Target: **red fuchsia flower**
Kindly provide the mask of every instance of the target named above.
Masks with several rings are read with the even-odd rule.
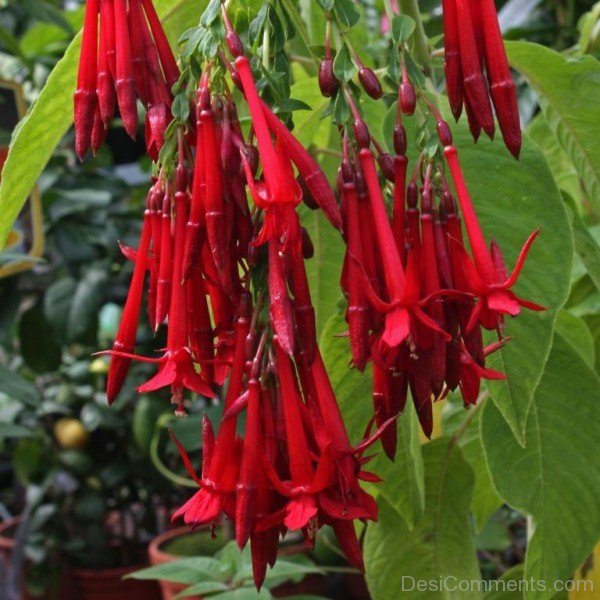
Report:
[[[462,245],[454,241],[461,256],[461,266],[468,290],[477,296],[478,300],[466,330],[471,330],[479,320],[485,328],[502,330],[503,315],[517,316],[523,307],[536,311],[544,311],[544,307],[518,297],[511,289],[515,285],[523,267],[531,246],[539,233],[540,229],[535,230],[530,236],[521,250],[512,274],[508,276],[497,245],[493,243],[491,251],[488,249],[467,188],[454,146],[446,146],[444,152],[458,196],[473,256],[472,261]]]
[[[460,366],[459,370],[460,376],[460,388],[465,406],[475,405],[479,397],[481,381],[482,379],[491,380],[501,380],[506,379],[506,375],[493,369],[486,368],[477,363],[463,345],[460,351]],[[504,340],[491,345],[485,349],[485,355],[489,355],[504,345]]]
[[[122,383],[125,367],[131,359],[158,364],[160,369],[150,380],[138,387],[139,392],[149,392],[170,386],[172,394],[172,402],[177,405],[177,413],[185,413],[183,406],[183,390],[188,389],[207,397],[213,397],[214,393],[207,383],[195,368],[196,360],[189,345],[189,327],[186,303],[187,298],[185,282],[183,280],[183,257],[185,224],[187,220],[187,179],[186,170],[183,164],[183,152],[180,144],[180,163],[177,168],[176,181],[174,229],[173,280],[170,290],[170,300],[168,308],[169,321],[166,352],[159,358],[149,358],[133,355],[131,337],[134,332],[131,316],[137,317],[139,313],[140,288],[143,283],[143,274],[135,278],[132,299],[132,310],[124,313],[125,318],[121,326],[123,330],[122,338],[117,337],[116,347],[105,353],[113,356],[115,374],[113,379],[109,373],[109,383],[108,392],[110,401]],[[138,251],[136,260],[142,261],[148,253],[146,245],[146,252]],[[147,231],[151,232],[151,221],[148,214],[145,223]],[[163,231],[160,238],[170,237],[170,231]],[[137,301],[138,311],[134,311],[133,301]],[[161,240],[161,253],[164,252],[163,238]]]
[[[97,101],[96,90],[96,75],[97,57],[99,0],[87,0],[85,8],[85,15],[77,83],[77,87],[74,97],[74,116],[76,139],[76,152],[80,159],[84,157],[90,147]]]
[[[522,140],[515,83],[512,79],[499,25],[494,0],[483,0],[479,3],[468,0],[443,0],[444,33],[445,41],[445,69],[448,97],[453,114],[458,120],[464,103],[466,109],[470,127],[476,140],[482,128],[492,138],[495,130],[490,97],[493,103],[505,144],[511,153],[518,158],[520,152]]]
[[[144,279],[150,262],[149,251],[152,239],[152,227],[150,210],[146,209],[144,216],[141,238],[138,249],[134,256],[135,263],[131,282],[118,331],[113,346],[110,362],[107,381],[107,397],[109,405],[113,403],[121,389],[130,367],[132,358],[126,355],[132,354],[134,350],[144,288]],[[151,205],[152,197],[158,192],[155,185],[148,194],[148,205]]]
[[[182,516],[185,523],[195,526],[203,524],[217,524],[223,513],[233,520],[236,516],[236,488],[239,478],[243,442],[236,436],[237,418],[235,414],[227,418],[223,418],[216,440],[209,420],[205,417],[203,424],[203,460],[202,477],[198,479],[182,446],[178,443],[179,450],[187,470],[199,485],[201,489],[173,515],[173,521]],[[236,324],[236,334],[235,355],[224,408],[225,414],[241,394],[246,358],[246,340],[249,330],[249,319],[250,305],[248,296],[244,295],[240,308],[241,315]]]
[[[151,0],[87,0],[86,5],[86,15],[84,23],[77,89],[75,93],[75,113],[76,149],[79,158],[83,159],[90,147],[96,152],[102,142],[110,122],[118,105],[125,129],[131,137],[136,137],[138,124],[137,105],[138,97],[147,109],[146,126],[146,140],[149,155],[155,160],[164,141],[164,133],[170,119],[170,108],[172,101],[171,87],[179,79],[179,70]]]

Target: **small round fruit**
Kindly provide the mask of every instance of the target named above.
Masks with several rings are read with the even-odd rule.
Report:
[[[78,419],[65,417],[58,420],[54,426],[54,435],[57,442],[63,449],[78,450],[83,449],[87,444],[89,437],[89,433]]]
[[[97,358],[90,363],[89,367],[89,371],[93,374],[102,375],[107,375],[109,367],[108,363],[105,359],[101,358]]]

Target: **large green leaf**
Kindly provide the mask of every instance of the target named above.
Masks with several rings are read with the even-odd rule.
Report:
[[[595,348],[593,335],[585,321],[581,318],[572,314],[566,310],[562,310],[558,315],[556,323],[556,332],[560,334],[584,360],[593,369],[595,360]]]
[[[471,467],[475,477],[475,481],[471,506],[471,510],[475,519],[477,531],[481,532],[489,519],[502,505],[502,501],[493,484],[485,458],[479,423],[481,416],[483,404],[478,407],[470,418],[469,424],[460,438],[461,449],[464,457]]]
[[[382,496],[411,528],[421,518],[424,504],[424,494],[423,465],[419,440],[419,429],[414,408],[409,404],[405,412],[398,420],[398,441],[396,458],[394,462],[389,461],[378,446],[379,454],[367,467],[383,479],[383,483],[372,486],[368,491]],[[346,324],[341,316],[333,316],[327,324],[321,338],[321,345],[323,356],[352,440],[356,442],[361,438],[373,412],[371,397],[372,393],[372,380],[370,370],[363,374],[349,367],[350,358],[348,338],[337,335],[347,330]]]
[[[72,123],[72,96],[76,83],[76,71],[81,39],[80,33],[70,45],[62,58],[51,73],[38,99],[21,122],[12,139],[9,154],[3,169],[0,184],[0,248],[4,247],[9,232],[25,201],[58,144]]]
[[[462,580],[474,581],[480,579],[478,565],[469,522],[469,511],[474,482],[473,473],[462,455],[460,448],[452,439],[442,438],[425,445],[423,450],[426,498],[424,515],[411,532],[400,515],[387,501],[380,501],[380,518],[377,524],[368,524],[365,544],[365,556],[368,587],[374,600],[395,600],[399,598],[409,598],[413,600],[433,600],[459,598],[466,600],[482,598],[478,591],[459,591],[452,587]],[[430,584],[426,590],[417,588],[417,582],[437,585],[437,590]]]
[[[3,168],[0,186],[0,249],[4,247],[9,232],[25,201],[56,148],[73,122],[72,96],[75,89],[78,58],[82,34],[78,34],[66,50],[65,54],[52,71],[38,99],[28,112],[13,135],[9,155]],[[202,9],[202,3],[191,3],[184,0],[157,0],[155,4],[157,11],[164,21],[165,31],[173,42],[183,30],[197,21]]]
[[[524,42],[508,42],[507,47],[512,66],[522,73],[537,93],[544,116],[557,139],[575,166],[585,189],[596,210],[600,210],[600,136],[598,136],[598,123],[600,119],[600,106],[597,101],[600,94],[600,62],[591,56],[568,57],[540,45]]]
[[[525,449],[518,445],[495,405],[486,403],[481,420],[482,439],[493,480],[501,496],[511,507],[531,515],[534,526],[526,557],[524,578],[548,582],[567,579],[590,552],[600,537],[600,454],[597,448],[600,432],[598,409],[600,405],[600,378],[558,333],[544,375],[536,393],[527,423]],[[542,600],[551,597],[551,592],[538,590],[527,591],[524,598]]]
[[[541,111],[528,125],[526,131],[527,135],[538,145],[543,152],[553,173],[554,179],[560,189],[576,200],[580,200],[584,194],[577,171],[572,161],[563,149],[555,137],[546,120]]]

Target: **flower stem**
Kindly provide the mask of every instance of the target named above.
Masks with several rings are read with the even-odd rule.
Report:
[[[418,0],[399,0],[400,12],[414,19],[416,26],[414,35],[415,43],[415,55],[417,60],[422,66],[427,75],[430,71],[430,52],[428,39],[425,32],[418,4]]]

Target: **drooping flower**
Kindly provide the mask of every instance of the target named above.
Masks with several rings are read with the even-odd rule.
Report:
[[[535,303],[517,297],[511,289],[517,281],[530,249],[540,230],[536,230],[531,234],[521,250],[512,274],[508,277],[497,244],[488,249],[467,188],[454,146],[446,146],[444,152],[457,192],[473,256],[473,261],[460,243],[453,241],[461,257],[461,267],[468,290],[476,296],[478,300],[466,330],[471,330],[479,320],[485,328],[501,330],[503,323],[503,315],[517,316],[523,307],[539,312],[546,309]]]
[[[444,37],[445,49],[445,71],[448,97],[453,114],[458,120],[464,103],[473,137],[477,140],[481,128],[492,138],[494,133],[493,104],[505,144],[511,153],[518,159],[521,147],[522,137],[519,116],[516,87],[511,75],[496,11],[494,0],[483,0],[476,2],[469,0],[443,0]]]

